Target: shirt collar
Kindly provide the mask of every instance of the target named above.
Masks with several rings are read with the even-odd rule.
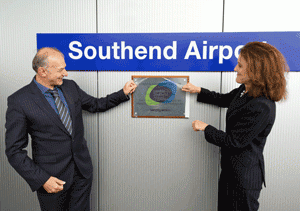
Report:
[[[34,81],[39,89],[41,90],[42,94],[44,94],[50,89],[37,82],[35,78],[34,77]],[[56,89],[57,89],[57,87],[53,88]]]

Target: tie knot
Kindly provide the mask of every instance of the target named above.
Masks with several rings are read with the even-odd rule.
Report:
[[[55,97],[58,97],[59,96],[58,91],[57,89],[53,89],[53,90],[50,89],[47,91]]]

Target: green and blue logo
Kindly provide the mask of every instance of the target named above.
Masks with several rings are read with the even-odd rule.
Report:
[[[151,85],[148,89],[146,93],[145,100],[146,104],[150,106],[157,105],[162,103],[165,104],[170,103],[174,100],[177,90],[177,86],[174,82],[167,80],[162,82],[157,85]]]

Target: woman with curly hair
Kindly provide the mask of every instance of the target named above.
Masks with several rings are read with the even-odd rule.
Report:
[[[283,55],[273,46],[269,44],[260,42],[249,42],[242,48],[238,59],[238,63],[234,69],[237,73],[236,82],[241,84],[239,87],[226,94],[217,93],[204,88],[198,87],[190,83],[186,84],[181,90],[192,93],[198,93],[197,100],[199,102],[211,104],[221,107],[228,108],[226,115],[226,132],[222,131],[210,125],[198,120],[193,121],[192,126],[195,131],[204,131],[205,138],[208,142],[221,147],[221,174],[219,179],[218,202],[218,210],[235,211],[235,210],[248,211],[258,210],[259,204],[258,200],[263,184],[266,186],[264,164],[263,150],[268,136],[271,131],[275,120],[276,106],[275,102],[286,99],[287,95],[285,73],[290,70]]]

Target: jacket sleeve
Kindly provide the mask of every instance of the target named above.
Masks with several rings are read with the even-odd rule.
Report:
[[[103,112],[108,110],[119,105],[121,103],[129,100],[130,98],[124,94],[123,89],[101,98],[96,98],[89,95],[85,92],[75,83],[79,96],[81,103],[81,105],[82,109],[88,111],[92,113],[99,112]]]
[[[235,121],[232,121],[231,125],[227,125],[227,132],[221,131],[210,125],[206,126],[204,133],[205,133],[205,137],[208,142],[220,147],[237,148],[241,148],[245,147],[263,131],[269,123],[269,118],[271,114],[271,109],[265,102],[259,102],[251,107],[250,105],[248,111],[241,114],[235,116]]]
[[[214,92],[204,88],[201,88],[201,92],[197,95],[197,101],[218,106],[221,107],[228,108],[234,97],[235,97],[242,85],[238,88],[237,88],[226,94],[222,94]]]
[[[9,162],[14,169],[24,178],[29,185],[32,191],[35,191],[43,185],[51,176],[48,174],[37,165],[33,161],[27,154],[27,152],[24,148],[28,147],[28,139],[27,120],[25,115],[22,109],[21,102],[17,97],[14,98],[10,97],[8,99],[8,108],[6,114],[6,123],[5,125],[6,129],[5,140],[6,148],[5,152]]]

